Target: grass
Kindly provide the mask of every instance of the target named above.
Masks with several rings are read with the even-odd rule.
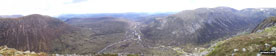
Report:
[[[22,51],[17,50],[12,48],[8,48],[7,46],[0,46],[0,56],[56,56],[56,54],[49,54],[42,52],[36,53],[36,52]],[[107,53],[109,54],[104,54],[94,55],[97,56],[118,56],[118,54]],[[139,56],[141,55],[135,54],[127,54],[127,56]],[[75,54],[64,54],[65,56],[68,55],[70,56],[71,55],[75,56],[73,55]],[[57,54],[60,55],[62,56],[62,54]]]
[[[118,56],[118,54],[101,54],[99,55],[95,55],[98,56]]]
[[[9,48],[6,46],[1,46],[0,49],[0,56],[50,56],[46,53],[41,52],[39,53],[32,52],[28,52],[24,51],[26,52],[15,50],[17,49]]]
[[[264,30],[264,31],[259,33],[255,33],[243,35],[238,36],[231,38],[232,39],[222,41],[218,43],[217,44],[215,47],[211,47],[214,49],[206,56],[230,56],[234,53],[235,55],[236,56],[256,56],[259,51],[262,50],[267,50],[269,51],[271,47],[276,47],[276,27],[271,27]],[[270,47],[265,47],[264,43],[267,43],[271,45]],[[239,51],[235,52],[234,51],[234,49],[239,49]],[[247,51],[242,51],[243,48],[247,49],[245,50]]]
[[[129,54],[126,56],[140,56],[137,54]]]

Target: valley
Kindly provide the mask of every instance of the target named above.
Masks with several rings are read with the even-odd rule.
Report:
[[[239,45],[234,45],[238,43],[243,44],[249,44],[246,42],[238,42],[241,41],[246,41],[242,38],[244,37],[252,40],[245,40],[253,42],[259,37],[263,37],[264,36],[269,37],[270,40],[266,39],[260,39],[271,44],[274,46],[274,31],[275,19],[266,19],[269,18],[274,18],[271,16],[276,16],[276,8],[250,8],[239,10],[233,8],[227,7],[216,7],[214,8],[200,8],[192,10],[185,10],[180,12],[174,13],[159,13],[153,14],[139,13],[135,13],[95,14],[65,14],[58,17],[53,17],[44,15],[36,14],[24,16],[17,15],[13,16],[0,16],[0,45],[5,46],[16,49],[19,51],[23,51],[44,52],[50,54],[64,55],[68,54],[89,55],[114,55],[125,56],[129,55],[152,56],[203,56],[207,55],[212,56],[228,55],[232,54],[232,49],[238,48]],[[238,52],[240,56],[244,55],[247,56],[253,55],[258,52],[254,49],[255,50],[251,51],[255,53],[242,53]],[[232,44],[231,48],[227,48],[228,44]],[[228,50],[223,51],[224,48]],[[225,53],[218,52],[220,51]]]

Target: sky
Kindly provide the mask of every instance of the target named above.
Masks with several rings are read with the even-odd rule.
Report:
[[[17,14],[24,15],[35,14],[39,14],[53,16],[57,16],[61,14],[76,14],[97,13],[116,13],[137,12],[146,12],[150,13],[163,12],[176,12],[186,10],[190,10],[203,7],[208,8],[212,8],[216,7],[221,6],[231,7],[236,9],[253,8],[276,8],[276,0],[0,0],[0,15],[12,15]]]

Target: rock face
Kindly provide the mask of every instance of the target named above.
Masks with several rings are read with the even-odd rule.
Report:
[[[36,14],[33,15],[25,16],[24,17],[14,18],[0,19],[0,45],[7,45],[8,47],[15,48],[19,50],[39,51],[48,52],[51,50],[53,50],[52,49],[51,45],[55,43],[51,40],[57,39],[64,33],[67,31],[68,31],[69,26],[63,22],[54,18],[47,16],[40,15]]]
[[[275,26],[276,21],[276,17],[272,16],[274,17],[270,17],[264,20],[263,21],[262,23],[258,24],[258,26],[254,29],[252,30],[252,34],[253,33],[263,30],[268,27]]]

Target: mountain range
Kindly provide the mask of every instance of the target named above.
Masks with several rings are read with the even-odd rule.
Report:
[[[211,46],[214,41],[220,40],[224,40],[237,35],[248,33],[250,33],[254,29],[263,29],[260,23],[269,19],[265,19],[272,16],[276,16],[276,8],[251,8],[239,10],[227,7],[217,7],[215,8],[200,8],[193,10],[186,10],[176,13],[147,14],[124,13],[120,14],[76,14],[62,15],[56,18],[48,16],[35,14],[33,15],[24,16],[13,18],[6,17],[0,19],[0,45],[6,45],[9,47],[14,48],[20,50],[28,50],[40,52],[57,53],[66,54],[70,53],[85,54],[98,54],[107,53],[130,54],[136,54],[148,56],[153,55],[175,56],[195,52],[194,48],[207,48]],[[183,52],[179,53],[178,49],[183,49]]]

